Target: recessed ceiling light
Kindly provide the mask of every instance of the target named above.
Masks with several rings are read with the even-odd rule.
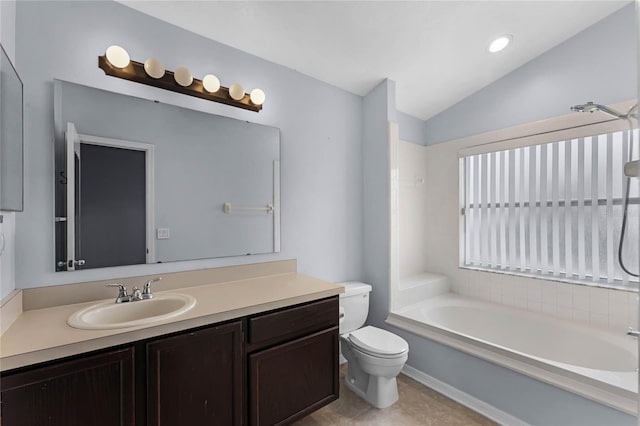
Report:
[[[504,35],[497,38],[491,42],[489,46],[489,50],[491,53],[495,53],[500,51],[507,47],[507,46],[511,41],[513,37],[512,35]]]

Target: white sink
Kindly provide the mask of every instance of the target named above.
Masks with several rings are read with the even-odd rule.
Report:
[[[149,324],[177,317],[193,308],[197,300],[190,295],[171,293],[157,295],[152,299],[121,303],[116,303],[112,301],[107,301],[90,306],[73,313],[66,322],[72,327],[82,329],[112,329],[132,327]]]

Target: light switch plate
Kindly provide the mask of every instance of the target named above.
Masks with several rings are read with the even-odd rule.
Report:
[[[168,228],[157,228],[157,238],[158,240],[165,239],[169,239],[170,237],[170,229]]]

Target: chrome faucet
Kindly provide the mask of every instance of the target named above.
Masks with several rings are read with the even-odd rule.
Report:
[[[117,287],[119,288],[119,292],[118,296],[115,301],[115,303],[122,303],[131,301],[131,296],[127,295],[127,290],[125,286],[121,284],[117,283],[113,284],[107,284],[106,287]]]
[[[119,292],[117,299],[116,297],[115,303],[121,303],[144,300],[147,299],[152,299],[154,296],[151,289],[151,284],[158,281],[162,280],[162,277],[159,277],[146,281],[142,291],[137,287],[133,287],[131,294],[127,294],[127,290],[125,285],[119,283],[109,284],[105,285],[108,287],[119,287]]]
[[[162,277],[158,277],[153,279],[152,279],[145,282],[141,296],[141,299],[150,299],[154,297],[154,296],[151,289],[151,284],[158,281],[162,280]]]

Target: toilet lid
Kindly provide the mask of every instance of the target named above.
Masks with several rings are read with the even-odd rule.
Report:
[[[368,352],[383,355],[394,355],[403,353],[408,350],[408,343],[400,337],[390,332],[371,326],[367,326],[354,331],[349,334],[349,340],[356,346]]]

